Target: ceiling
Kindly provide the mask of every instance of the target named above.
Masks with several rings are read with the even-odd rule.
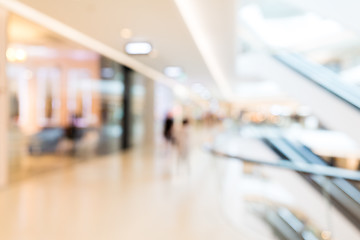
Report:
[[[240,41],[237,35],[237,20],[238,0],[232,0],[221,1],[217,0],[129,0],[69,0],[53,1],[43,0],[20,0],[20,2],[53,18],[123,54],[124,45],[128,40],[121,37],[121,30],[125,28],[131,29],[133,35],[130,40],[139,41],[144,40],[150,42],[156,51],[156,55],[134,57],[133,59],[127,58],[119,58],[120,62],[126,65],[134,60],[149,67],[158,74],[152,76],[160,76],[166,66],[175,65],[183,68],[187,76],[185,84],[190,87],[192,83],[202,83],[212,92],[213,96],[233,100],[240,99],[244,93],[247,100],[261,85],[260,80],[246,74],[246,62],[239,66],[239,57],[240,47],[236,44]],[[339,7],[331,9],[328,1],[322,0],[317,4],[310,0],[299,1],[293,0],[285,0],[303,9],[319,12],[325,16],[333,16],[337,20],[353,28],[360,28],[350,19],[359,18],[357,13],[354,9],[348,14],[344,14],[348,7],[335,0],[330,0]],[[268,93],[263,95],[259,92],[255,95],[257,100],[262,97],[271,98]],[[15,2],[11,0],[0,0],[3,5],[8,2]],[[253,80],[255,85],[253,87],[249,85]],[[265,80],[264,85],[270,84]],[[344,0],[349,3],[353,0]],[[49,23],[47,27],[51,28]]]
[[[202,83],[212,92],[213,96],[220,97],[221,93],[213,77],[189,31],[174,1],[168,0],[156,0],[152,1],[140,0],[123,1],[113,0],[104,0],[100,2],[93,0],[67,0],[57,1],[35,0],[23,0],[22,2],[31,7],[119,51],[123,52],[125,43],[130,40],[121,37],[121,30],[125,28],[131,29],[133,35],[130,41],[149,41],[153,46],[156,52],[156,55],[134,57],[135,59],[160,72],[167,66],[173,65],[183,67],[188,79],[184,82],[189,86],[193,83]],[[229,29],[222,29],[221,27],[226,22],[212,18],[213,14],[203,16],[211,21],[205,23],[211,27],[207,29],[207,34],[212,31],[216,31],[216,35],[223,36],[212,39],[217,42],[211,43],[221,46],[225,46],[218,49],[220,58],[219,62],[228,57],[227,53],[233,53],[233,49],[229,49],[224,40]],[[227,60],[224,65],[230,66],[231,62]],[[213,9],[207,9],[213,11],[217,6],[212,6]],[[201,5],[205,5],[205,1],[202,1]]]
[[[52,32],[45,28],[30,21],[15,14],[10,14],[8,20],[8,44],[17,44],[24,45],[22,44],[40,46],[42,45],[58,47],[59,48],[83,48],[82,46],[63,37],[53,32]]]

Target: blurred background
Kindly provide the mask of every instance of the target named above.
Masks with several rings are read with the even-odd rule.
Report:
[[[0,210],[6,218],[0,222],[5,227],[0,233],[2,239],[200,239],[320,239],[360,239],[360,89],[360,29],[357,23],[360,19],[356,10],[359,4],[352,0],[340,1],[251,0],[237,1],[144,0],[122,1],[65,0],[61,1],[27,0],[0,0],[1,59],[0,68]]]

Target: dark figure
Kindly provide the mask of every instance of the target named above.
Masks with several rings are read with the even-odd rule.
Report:
[[[71,149],[70,153],[73,154],[75,154],[76,150],[76,144],[81,138],[81,133],[80,129],[76,126],[77,119],[78,117],[74,115],[71,118],[70,124],[65,128],[65,138],[70,144],[69,143]]]
[[[69,125],[65,128],[65,137],[70,140],[75,141],[79,139],[79,131],[76,125],[77,120],[77,116],[73,115],[72,117],[71,115],[71,120]]]
[[[182,122],[182,126],[177,135],[177,143],[179,154],[179,158],[184,160],[187,158],[190,147],[189,140],[189,120],[186,118],[184,118]]]
[[[169,113],[166,118],[164,124],[164,136],[166,140],[170,143],[174,143],[175,141],[173,133],[174,120],[171,114]]]

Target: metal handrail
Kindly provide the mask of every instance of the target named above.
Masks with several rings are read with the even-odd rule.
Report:
[[[351,105],[359,110],[360,110],[360,89],[343,83],[338,75],[325,67],[319,64],[306,60],[305,58],[298,54],[286,52],[283,52],[272,55],[275,59],[284,64],[301,75],[310,80]]]
[[[247,158],[249,157],[238,156],[218,151],[213,148],[209,146],[204,146],[205,149],[215,155],[223,157],[241,160],[241,161],[259,165],[269,166],[274,167],[287,169],[298,172],[308,174],[319,175],[334,178],[341,178],[354,181],[360,181],[360,172],[351,170],[341,169],[336,167],[324,166],[315,164],[311,164],[303,162],[296,162],[296,163],[283,159],[279,160],[275,162],[270,162],[262,160]]]

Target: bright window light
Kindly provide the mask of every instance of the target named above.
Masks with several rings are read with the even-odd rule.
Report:
[[[128,42],[125,47],[125,51],[127,54],[134,55],[145,55],[149,54],[152,50],[152,46],[150,43],[146,42]]]
[[[245,24],[259,37],[267,44],[273,47],[278,47],[306,49],[310,49],[319,46],[323,46],[325,42],[350,39],[354,37],[354,35],[348,32],[338,23],[332,20],[324,19],[319,16],[309,12],[303,12],[292,16],[273,18],[267,18],[266,15],[260,5],[252,4],[243,7],[240,12],[240,15]]]
[[[180,85],[176,85],[174,89],[175,94],[179,97],[183,99],[189,98],[188,97],[188,92],[186,88],[184,86]]]

